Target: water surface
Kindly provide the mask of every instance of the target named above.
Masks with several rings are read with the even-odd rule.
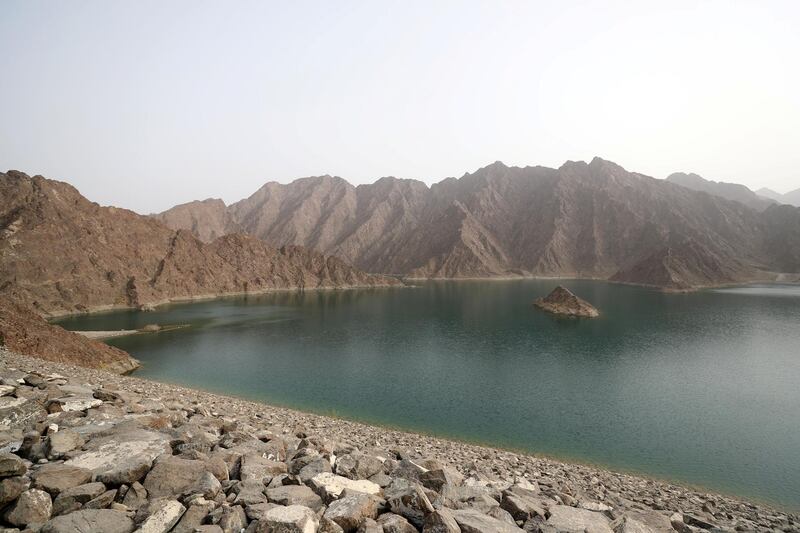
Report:
[[[602,310],[600,319],[560,319],[532,308],[531,301],[556,286],[552,280],[430,282],[416,288],[280,293],[168,306],[149,313],[126,311],[65,319],[60,323],[70,329],[133,329],[149,323],[192,325],[184,330],[111,339],[109,343],[128,351],[144,363],[139,375],[288,406],[595,463],[635,471],[800,508],[800,286],[754,286],[686,294],[666,294],[641,288],[588,281],[561,282]]]

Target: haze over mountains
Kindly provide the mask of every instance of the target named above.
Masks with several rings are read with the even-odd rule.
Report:
[[[782,194],[767,188],[762,188],[755,192],[762,197],[777,201],[777,202],[800,207],[800,189],[796,189],[786,193]]]
[[[192,230],[199,238],[210,238],[227,228],[238,228],[274,246],[300,245],[339,257],[366,271],[425,278],[458,278],[512,276],[554,276],[596,278],[679,289],[755,280],[793,279],[800,270],[800,209],[761,199],[744,187],[707,181],[692,175],[672,175],[669,180],[659,180],[626,170],[611,162],[596,158],[589,162],[568,162],[557,169],[542,167],[509,167],[497,162],[458,179],[448,178],[429,187],[420,181],[383,178],[372,184],[353,186],[342,178],[326,176],[299,179],[289,184],[267,183],[249,197],[220,210],[220,201],[195,202],[179,206],[155,216],[171,228]]]

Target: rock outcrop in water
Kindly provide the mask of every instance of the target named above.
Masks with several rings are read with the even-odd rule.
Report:
[[[799,517],[761,505],[595,468],[370,426],[268,406],[139,379],[32,359],[0,350],[0,526],[49,533],[102,531],[109,532],[238,533],[281,532],[304,533],[433,533],[546,532],[647,533],[717,531],[798,531]]]
[[[745,188],[707,182],[683,181],[690,188],[629,171],[611,162],[596,158],[590,162],[568,162],[557,169],[541,167],[510,167],[498,162],[457,179],[451,177],[429,187],[420,181],[383,178],[372,184],[353,186],[340,177],[323,176],[299,179],[289,184],[267,183],[249,197],[226,208],[235,225],[272,245],[301,245],[338,256],[364,270],[427,278],[451,278],[529,276],[607,279],[679,290],[754,280],[775,280],[779,273],[800,273],[800,259],[787,260],[785,250],[800,250],[800,223],[775,210],[789,206],[770,205]],[[160,218],[174,227],[204,233],[194,222],[209,218],[206,205],[188,204],[162,214]],[[220,227],[220,214],[215,215],[214,227]],[[187,215],[186,210],[197,210],[197,216]],[[783,241],[781,248],[769,243]]]
[[[558,315],[591,318],[598,317],[599,313],[596,308],[586,301],[578,297],[567,289],[561,286],[557,286],[554,290],[549,293],[546,297],[539,298],[534,301],[535,306],[545,311]]]
[[[273,248],[253,236],[229,234],[205,244],[188,231],[170,229],[154,219],[127,210],[100,206],[89,201],[70,185],[38,176],[30,177],[20,172],[10,171],[0,174],[0,295],[24,304],[44,315],[68,314],[115,307],[146,307],[171,300],[265,291],[270,289],[364,287],[398,285],[397,279],[367,274],[336,258],[291,245]]]

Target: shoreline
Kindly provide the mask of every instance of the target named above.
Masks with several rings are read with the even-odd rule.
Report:
[[[391,426],[357,421],[334,414],[320,414],[164,382],[130,375],[122,376],[99,370],[40,360],[0,349],[0,370],[13,367],[44,374],[55,373],[98,385],[134,392],[152,399],[182,398],[186,402],[190,401],[209,405],[212,412],[216,409],[291,429],[296,427],[313,428],[320,437],[347,442],[362,448],[377,446],[412,450],[421,457],[429,456],[442,458],[465,474],[475,468],[484,476],[493,476],[501,480],[522,477],[540,481],[557,479],[567,487],[568,494],[592,494],[598,484],[617,487],[619,500],[635,506],[686,513],[702,513],[699,502],[713,501],[716,508],[724,508],[732,516],[751,514],[787,517],[791,523],[800,524],[796,510],[783,505],[747,497],[726,494],[706,488],[673,482],[637,472],[630,472],[566,458],[561,458],[472,441],[443,437]]]

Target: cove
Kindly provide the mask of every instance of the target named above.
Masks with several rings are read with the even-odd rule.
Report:
[[[67,318],[58,322],[68,329],[134,329],[150,323],[191,325],[175,331],[110,339],[108,343],[126,350],[144,363],[136,375],[290,407],[602,465],[763,500],[794,509],[800,508],[800,286],[761,285],[675,294],[590,280],[428,281],[412,288],[330,291],[282,292],[166,306],[152,312],[124,311]],[[547,294],[558,282],[595,305],[602,312],[599,319],[557,318],[532,307],[533,299]]]

